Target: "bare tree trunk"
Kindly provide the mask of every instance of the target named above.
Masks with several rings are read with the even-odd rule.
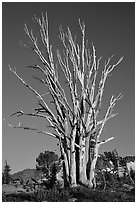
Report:
[[[63,160],[62,163],[63,174],[64,182],[64,186],[68,186],[69,184],[69,165],[66,153],[65,153],[62,143],[60,143],[60,147],[61,155]]]
[[[75,153],[76,155],[75,146],[75,140],[76,130],[76,126],[75,126],[72,132],[72,138],[70,142],[70,184],[71,186],[75,186],[77,185],[76,178],[76,158]]]
[[[68,147],[69,143],[68,145],[68,141],[66,137],[64,137],[64,143],[62,144],[63,146],[64,160],[63,167],[64,181],[64,186],[68,186],[69,184],[69,172],[70,158]],[[65,119],[65,135],[67,135],[68,137],[69,132],[68,123],[67,119]]]
[[[86,173],[87,169],[86,155],[85,142],[85,138],[80,138],[80,146],[83,146],[83,148],[81,148],[79,154],[80,154],[79,159],[79,179],[80,183],[81,183],[87,186],[89,183],[87,179],[87,171]]]
[[[96,187],[95,174],[95,168],[98,156],[98,152],[99,146],[100,145],[96,144],[94,150],[93,155],[94,153],[93,159],[91,163],[90,172],[90,184],[92,188],[94,185],[94,189]]]
[[[64,153],[64,157],[63,168],[63,172],[64,182],[64,186],[68,186],[69,184],[69,166],[67,158],[67,157]]]
[[[80,153],[79,160],[79,182],[83,184],[84,185],[88,186],[89,184],[89,182],[87,178],[87,171],[88,151],[89,147],[86,146],[86,137],[85,139],[86,128],[83,128],[83,124],[81,123],[85,123],[86,110],[86,106],[85,101],[86,97],[84,85],[84,76],[83,78],[81,94],[81,115],[80,132],[80,139],[79,143],[80,147],[79,155]],[[84,59],[83,61],[83,70],[84,68]],[[84,47],[84,41],[83,43],[83,49]]]
[[[90,154],[89,150],[90,152],[89,141],[89,136],[85,138],[85,158],[87,166],[87,171],[86,169],[87,177],[88,181],[90,177],[89,175],[90,171],[89,173],[89,166],[91,161],[90,160],[89,152]]]

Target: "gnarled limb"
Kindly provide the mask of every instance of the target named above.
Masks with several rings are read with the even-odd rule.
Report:
[[[34,131],[40,134],[45,134],[53,137],[59,139],[59,136],[54,133],[51,133],[43,130],[39,130],[39,129],[26,126],[22,126],[20,122],[19,123],[18,125],[12,125],[8,123],[9,126],[13,128],[15,128],[27,130]]]

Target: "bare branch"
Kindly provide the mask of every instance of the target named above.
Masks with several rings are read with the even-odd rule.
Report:
[[[57,124],[58,124],[57,120],[55,116],[52,111],[51,111],[46,103],[40,94],[28,84],[17,74],[15,70],[12,70],[14,69],[9,66],[10,71],[13,73],[14,73],[15,76],[29,89],[34,93],[37,97],[44,105],[45,110],[47,110],[50,115],[54,120],[54,122],[55,120]]]
[[[110,114],[106,120],[106,122],[110,119],[118,115],[118,113],[112,113],[114,114]],[[97,122],[97,126],[102,124],[103,122],[103,120],[101,120]]]
[[[57,51],[57,55],[60,66],[63,71],[66,78],[68,82],[70,81],[71,77],[71,73],[67,62],[65,65],[65,61],[64,63],[61,57],[61,55],[58,49]],[[68,53],[66,56],[66,61],[68,61]]]
[[[112,72],[113,69],[119,64],[120,64],[123,59],[123,57],[121,57],[115,64],[110,66],[108,69],[108,75],[111,71]]]
[[[49,62],[51,72],[55,74],[54,71],[55,71],[54,67],[54,63],[52,51],[52,45],[50,45],[49,38],[48,23],[48,21],[47,12],[45,18],[42,12],[42,18],[40,19],[35,16],[34,17],[35,20],[40,27],[40,32],[43,45],[46,47],[48,60]]]
[[[114,96],[112,96],[110,100],[110,104],[107,110],[104,118],[102,123],[98,134],[98,138],[99,138],[103,130],[105,124],[109,117],[112,117],[113,107],[114,109],[115,103],[116,101],[121,99],[122,97],[122,96],[120,93],[118,96],[114,98]]]
[[[20,122],[19,125],[15,126],[8,123],[8,125],[9,127],[21,129],[34,131],[40,134],[45,134],[53,137],[59,139],[59,136],[53,133],[47,132],[43,130],[39,130],[39,129],[25,126],[22,126]]]
[[[98,115],[99,111],[100,111],[102,98],[103,94],[106,81],[107,77],[108,75],[109,77],[110,72],[112,72],[115,66],[116,66],[122,61],[123,57],[120,58],[117,63],[113,65],[109,65],[110,60],[112,59],[113,55],[107,60],[109,61],[105,62],[105,67],[103,71],[102,72],[101,78],[99,84],[99,86],[96,96],[93,106],[94,107],[96,107],[96,115]]]
[[[109,138],[100,142],[97,142],[101,145],[104,144],[112,140],[113,138],[114,140],[114,137],[110,137],[112,138]]]
[[[26,33],[30,39],[32,43],[34,46],[33,51],[34,49],[34,51],[38,56],[43,64],[43,65],[47,65],[51,72],[51,68],[49,63],[42,54],[42,53],[39,48],[37,44],[37,38],[34,37],[32,30],[30,32],[28,29],[26,24],[25,23],[24,29]]]
[[[17,115],[17,117],[24,116],[22,115],[26,116],[39,117],[47,119],[48,116],[42,114],[34,113],[26,113],[21,110],[18,111],[10,115],[12,116]]]
[[[25,113],[21,110],[18,111],[10,115],[11,116],[17,115],[17,117],[21,116]]]
[[[54,78],[53,77],[48,75],[47,77],[48,81],[49,90],[53,93],[53,95],[57,96],[57,97],[62,99],[62,100],[65,104],[73,116],[73,112],[67,100],[66,95],[64,90],[61,86],[58,80]]]
[[[84,58],[85,50],[85,25],[83,21],[83,26],[81,23],[79,18],[79,23],[82,34],[82,57],[81,55],[82,61],[82,72],[84,75],[85,67],[85,56]]]

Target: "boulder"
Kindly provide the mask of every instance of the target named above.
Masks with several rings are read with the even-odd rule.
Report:
[[[132,191],[130,190],[134,189],[134,187],[128,184],[123,184],[124,189],[128,191]]]

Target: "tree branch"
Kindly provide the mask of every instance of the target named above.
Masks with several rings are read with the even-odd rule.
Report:
[[[21,110],[18,111],[10,115],[11,116],[17,115],[17,117],[19,117],[25,115],[26,116],[39,117],[47,119],[48,116],[42,114],[34,113],[26,113]]]
[[[98,134],[98,138],[99,138],[103,130],[105,124],[108,119],[108,117],[111,117],[113,110],[114,107],[116,103],[116,101],[120,100],[122,98],[122,94],[121,93],[116,97],[114,99],[114,95],[112,96],[110,100],[110,104],[107,110],[104,118],[99,131]]]
[[[10,66],[9,64],[9,69],[22,83],[35,94],[40,101],[44,104],[44,109],[47,110],[48,114],[50,114],[50,115],[54,120],[58,125],[58,122],[55,116],[52,111],[51,111],[46,103],[40,94],[28,84],[16,73],[16,70],[12,70],[14,69],[10,67]]]
[[[99,111],[100,111],[102,98],[103,94],[106,81],[106,80],[109,75],[118,64],[122,61],[123,57],[120,58],[117,63],[113,64],[114,65],[109,65],[110,61],[111,60],[113,56],[109,58],[108,59],[106,63],[105,61],[105,67],[103,71],[102,72],[101,78],[99,84],[99,86],[96,96],[93,106],[96,108],[96,115],[98,115]]]
[[[40,134],[45,134],[53,137],[59,139],[59,136],[53,133],[47,132],[43,130],[39,130],[39,129],[25,126],[21,126],[21,123],[18,124],[20,125],[15,126],[8,123],[8,125],[9,127],[21,129],[34,131]]]
[[[107,117],[106,122],[110,119],[118,115],[118,113],[115,113],[111,114],[111,115]],[[103,122],[103,120],[99,120],[101,121],[97,121],[97,126],[102,124]]]
[[[104,144],[112,140],[113,138],[114,140],[114,137],[110,137],[112,138],[109,138],[100,142],[98,142],[100,146],[101,145]]]

